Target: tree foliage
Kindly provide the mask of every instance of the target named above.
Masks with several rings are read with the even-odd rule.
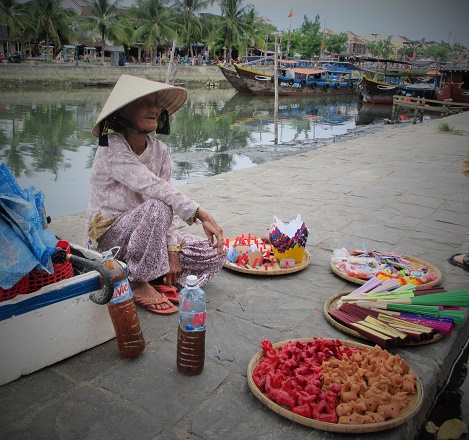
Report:
[[[8,50],[11,52],[11,35],[18,35],[23,33],[30,23],[26,14],[27,10],[24,4],[20,4],[14,0],[0,0],[0,25],[5,26],[7,31]]]
[[[317,14],[314,21],[309,20],[305,14],[301,27],[293,32],[290,37],[290,52],[296,52],[301,54],[302,58],[311,58],[319,54],[321,50],[322,34],[321,30],[320,16]],[[286,36],[284,33],[281,40],[282,44],[282,48],[287,46]]]
[[[89,8],[90,16],[84,17],[82,21],[83,25],[82,29],[99,35],[102,47],[101,62],[104,66],[104,51],[106,38],[112,41],[120,43],[125,41],[127,36],[126,32],[125,25],[121,23],[122,18],[122,14],[119,12],[120,0],[113,1],[105,0],[91,0],[86,2]]]
[[[25,5],[37,36],[45,35],[47,48],[50,44],[50,38],[55,40],[56,50],[62,46],[61,37],[69,38],[71,34],[71,30],[69,26],[70,20],[77,15],[73,10],[61,8],[59,0],[30,0]],[[49,58],[50,54],[47,49],[47,61],[53,61]]]
[[[214,0],[176,0],[172,7],[176,16],[176,20],[180,26],[179,35],[180,33],[180,39],[189,49],[191,57],[193,55],[193,42],[200,42],[204,36],[209,34],[210,28],[207,22],[204,21],[200,14],[203,11],[213,4]]]
[[[51,39],[58,51],[64,40],[74,41],[84,35],[92,45],[99,39],[103,50],[106,43],[131,45],[141,41],[146,52],[153,54],[157,46],[175,40],[192,50],[192,43],[203,43],[219,51],[227,47],[227,56],[230,61],[234,51],[244,52],[251,45],[263,50],[275,48],[275,26],[258,19],[253,4],[244,4],[244,0],[136,0],[136,4],[126,11],[121,8],[121,0],[84,0],[90,15],[78,17],[72,8],[63,8],[60,0],[30,0],[26,3],[19,3],[15,0],[0,0],[0,24],[6,27],[8,44],[11,48],[11,36],[27,41],[45,39],[48,46]],[[319,56],[324,49],[334,54],[346,52],[348,37],[346,33],[325,35],[318,14],[313,21],[305,15],[301,27],[295,30],[281,33],[280,48],[284,56],[297,54],[304,59]],[[411,42],[398,51],[401,58],[409,58],[425,56],[441,62],[463,62],[467,56],[467,49],[458,43],[451,45],[422,39]],[[379,58],[388,58],[393,50],[389,37],[367,45],[368,51]],[[215,1],[219,4],[221,11],[220,15],[205,12]],[[73,20],[81,25],[77,28],[71,24]],[[104,50],[101,54],[101,61],[104,65]]]
[[[154,62],[156,53],[156,47],[159,43],[163,43],[177,38],[178,34],[178,24],[175,19],[174,15],[168,6],[168,0],[137,0],[137,5],[133,12],[137,18],[135,23],[136,27],[133,37],[135,42],[140,41],[144,43],[144,48],[151,53],[152,62]]]
[[[382,39],[375,42],[371,42],[366,45],[366,49],[372,53],[372,55],[378,58],[385,58],[383,59],[389,58],[393,50],[391,46],[391,36],[386,39]]]
[[[220,0],[219,4],[221,9],[221,15],[219,24],[216,30],[219,35],[224,39],[227,50],[227,58],[230,62],[232,58],[232,51],[233,45],[244,46],[249,38],[261,47],[263,46],[263,40],[256,34],[255,17],[255,11],[252,5],[244,5],[242,0]]]
[[[328,52],[336,54],[345,53],[347,50],[347,45],[349,38],[347,33],[343,33],[339,34],[332,34],[328,35],[325,41],[325,48]]]
[[[450,60],[451,50],[450,44],[445,43],[440,44],[433,44],[426,48],[424,52],[424,56],[428,58],[432,58],[436,61],[441,62],[446,62]]]

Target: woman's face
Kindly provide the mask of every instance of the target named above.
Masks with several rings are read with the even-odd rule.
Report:
[[[119,110],[121,116],[130,122],[132,126],[139,130],[150,132],[155,130],[157,126],[157,121],[162,109],[158,103],[157,94],[152,94],[136,100]]]

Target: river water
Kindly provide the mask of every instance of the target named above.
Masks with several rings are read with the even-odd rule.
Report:
[[[359,104],[357,96],[350,96],[319,99],[279,98],[278,139],[275,145],[273,97],[256,97],[237,93],[232,89],[205,89],[191,89],[186,103],[171,119],[171,134],[161,138],[170,147],[173,164],[173,181],[176,186],[225,172],[255,166],[270,159],[284,148],[283,154],[294,153],[294,145],[300,145],[304,148],[317,148],[324,140],[337,138],[353,131],[358,127],[373,123],[376,119],[391,118],[391,106],[371,106]],[[35,186],[45,192],[47,213],[54,218],[86,210],[88,198],[88,179],[97,141],[91,134],[91,128],[110,92],[109,88],[78,90],[51,90],[2,92],[0,103],[0,159],[6,163],[22,187]]]
[[[278,126],[278,139],[275,145],[273,98],[238,94],[232,89],[191,89],[186,103],[171,119],[171,135],[162,138],[170,149],[173,162],[173,182],[177,186],[225,172],[255,166],[281,154],[294,154],[296,146],[301,145],[303,149],[316,148],[329,141],[355,133],[386,119],[391,119],[392,106],[364,104],[355,96],[316,99],[294,98],[279,98]],[[98,141],[91,134],[91,128],[110,92],[107,88],[75,90],[2,91],[0,101],[0,158],[14,175],[21,187],[36,186],[44,192],[47,214],[55,218],[72,214],[86,210],[89,192],[88,183],[90,169]],[[447,419],[458,418],[469,422],[469,381],[466,376],[469,351],[466,347],[445,390],[441,394],[429,419],[439,426]],[[433,434],[422,433],[418,440],[429,440],[435,438]]]

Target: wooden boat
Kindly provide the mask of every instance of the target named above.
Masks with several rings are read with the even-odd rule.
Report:
[[[393,96],[398,94],[400,90],[398,84],[392,84],[374,80],[369,78],[365,75],[361,80],[358,86],[360,96],[364,101],[368,103],[379,104],[392,104],[393,100]]]
[[[220,64],[217,65],[220,69],[222,73],[227,80],[238,92],[243,93],[248,93],[250,92],[236,71],[229,68]]]
[[[461,87],[465,83],[459,82],[460,83],[451,82],[443,82],[440,88],[436,92],[436,100],[441,101],[449,99],[457,103],[469,103],[469,90]]]
[[[318,96],[326,94],[351,94],[355,91],[350,73],[346,72],[340,72],[326,71],[322,69],[307,68],[299,69],[286,69],[285,75],[278,75],[278,92],[279,96]],[[275,94],[274,75],[253,70],[240,65],[235,65],[235,69],[243,80],[245,84],[252,93],[259,96],[271,96]]]
[[[420,75],[420,79],[415,75],[412,76],[407,73],[397,72],[392,72],[384,74],[383,81],[372,79],[365,74],[358,85],[360,95],[365,102],[377,104],[393,104],[393,95],[404,95],[408,94],[414,97],[418,97],[430,99],[435,99],[436,93],[440,82],[441,76],[437,74],[425,75]]]

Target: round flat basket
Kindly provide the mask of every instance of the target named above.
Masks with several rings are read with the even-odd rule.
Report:
[[[287,268],[280,267],[278,260],[274,260],[273,264],[267,264],[263,266],[255,267],[251,267],[248,265],[238,265],[227,260],[225,264],[224,263],[224,268],[234,271],[244,273],[261,276],[285,275],[297,272],[302,270],[306,268],[311,262],[311,257],[310,253],[306,250],[304,250],[304,255],[302,261],[298,263],[291,267]],[[232,246],[235,240],[233,239],[228,239],[230,243],[230,246]]]
[[[271,400],[257,387],[252,378],[254,370],[264,357],[262,349],[252,358],[248,366],[247,372],[248,384],[255,397],[258,399],[271,410],[291,421],[313,428],[326,431],[350,434],[361,434],[381,431],[394,428],[410,420],[421,408],[423,401],[423,387],[419,378],[416,379],[416,394],[412,395],[407,395],[410,399],[405,408],[401,410],[399,417],[383,422],[352,425],[348,424],[330,423],[320,421],[293,413],[287,407],[279,405]],[[344,346],[355,347],[361,349],[370,347],[366,345],[344,340],[340,340]],[[277,348],[285,344],[290,341],[282,341],[272,345]],[[290,340],[294,342],[299,341],[306,342],[314,340],[309,338],[301,338],[303,339]]]
[[[422,267],[427,267],[430,272],[435,276],[435,280],[428,282],[421,284],[429,287],[431,286],[435,286],[441,283],[442,279],[442,275],[440,270],[435,266],[430,263],[412,256],[401,255],[401,257],[410,262],[411,269],[417,270]],[[356,277],[349,276],[344,272],[331,260],[331,270],[340,277],[345,279],[353,283],[358,284],[364,284],[369,278],[365,279]]]
[[[350,293],[350,290],[345,292],[341,292],[331,297],[325,302],[324,307],[324,314],[327,321],[333,326],[343,332],[353,336],[360,339],[367,340],[367,338],[356,331],[342,324],[336,320],[334,318],[330,313],[330,312],[339,308],[340,304],[339,304],[342,297]],[[437,341],[443,338],[443,335],[441,333],[437,333],[430,339],[419,341],[402,342],[402,346],[411,346],[424,345],[432,343]]]

